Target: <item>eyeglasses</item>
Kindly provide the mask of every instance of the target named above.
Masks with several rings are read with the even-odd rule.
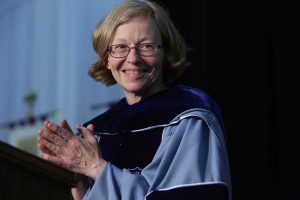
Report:
[[[112,57],[117,58],[123,58],[127,56],[132,48],[134,48],[140,56],[150,57],[151,56],[155,56],[157,53],[159,49],[163,48],[163,47],[157,44],[153,43],[143,43],[135,47],[129,47],[128,45],[122,44],[111,45],[107,50]]]

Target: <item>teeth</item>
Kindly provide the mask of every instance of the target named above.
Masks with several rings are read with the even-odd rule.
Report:
[[[123,70],[124,73],[135,73],[146,72],[146,70]]]

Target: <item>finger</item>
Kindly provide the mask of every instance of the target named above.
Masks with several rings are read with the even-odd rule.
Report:
[[[61,119],[60,126],[72,132],[72,130],[69,125],[67,121],[64,119],[62,121]]]
[[[94,132],[94,125],[93,124],[89,124],[87,127],[87,129],[88,129],[92,132]]]
[[[56,155],[60,155],[64,152],[64,148],[61,147],[53,143],[48,141],[49,140],[43,139],[41,141],[40,139],[40,144],[41,148],[43,145],[43,151],[44,149],[48,149],[48,151],[48,152],[50,151],[51,153],[49,154]],[[47,150],[44,150],[46,151],[47,151]]]
[[[41,158],[42,156],[42,159],[49,161],[55,164],[63,167],[65,166],[63,160],[60,158],[46,153],[42,153]]]
[[[71,138],[73,135],[74,134],[70,131],[55,124],[49,121],[45,121],[44,124],[45,127],[52,132],[67,140]]]
[[[54,155],[47,147],[42,144],[41,139],[42,141],[41,137],[38,137],[38,147],[42,153],[46,153],[52,155]]]
[[[42,138],[40,139],[46,139],[48,141],[61,147],[64,147],[66,145],[67,141],[63,138],[55,134],[49,132],[49,131],[42,129],[41,128],[38,132],[40,137]]]
[[[78,125],[76,127],[78,131],[82,133],[84,138],[90,141],[94,141],[92,142],[96,141],[96,140],[93,134],[94,128],[95,127],[91,124],[90,124],[86,127],[85,127]]]

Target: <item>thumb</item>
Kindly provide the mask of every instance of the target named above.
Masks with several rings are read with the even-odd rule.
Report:
[[[94,125],[93,124],[89,124],[87,127],[87,129],[88,129],[92,132],[94,132]]]
[[[66,129],[72,132],[72,130],[69,125],[67,121],[64,119],[62,121],[61,119],[60,125],[61,127]]]
[[[84,127],[80,125],[76,125],[77,130],[81,133],[82,133],[83,137],[84,138],[90,141],[96,141],[96,140],[93,134],[94,128],[95,127],[91,124],[90,124],[86,127]]]

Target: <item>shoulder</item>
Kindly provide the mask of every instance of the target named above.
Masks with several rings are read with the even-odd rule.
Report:
[[[170,88],[170,91],[169,100],[173,99],[173,102],[176,104],[185,105],[187,109],[198,108],[199,108],[211,111],[217,115],[217,117],[220,113],[219,106],[218,104],[209,94],[202,90],[198,88],[193,87],[179,84],[176,84]]]
[[[170,122],[168,126],[166,126],[163,132],[162,138],[163,140],[167,139],[168,140],[172,138],[173,135],[176,140],[180,141],[184,138],[190,138],[188,139],[184,139],[193,143],[196,141],[200,141],[201,137],[207,138],[208,137],[216,139],[217,143],[221,145],[222,147],[226,148],[226,135],[224,131],[224,127],[219,122],[218,118],[214,113],[209,110],[198,108],[187,110],[182,113],[178,115]]]
[[[182,121],[184,123],[182,124],[189,123],[191,127],[195,126],[192,124],[197,123],[198,123],[199,120],[204,122],[208,127],[213,129],[217,132],[222,132],[220,124],[217,117],[212,111],[200,108],[194,108],[185,111],[176,116],[170,123],[170,125],[180,125]]]
[[[193,87],[180,84],[173,85],[170,89],[169,93],[178,100],[189,101],[189,103],[193,103],[197,104],[198,103],[202,105],[214,104],[216,103],[214,99],[208,94],[204,91],[198,88]]]

